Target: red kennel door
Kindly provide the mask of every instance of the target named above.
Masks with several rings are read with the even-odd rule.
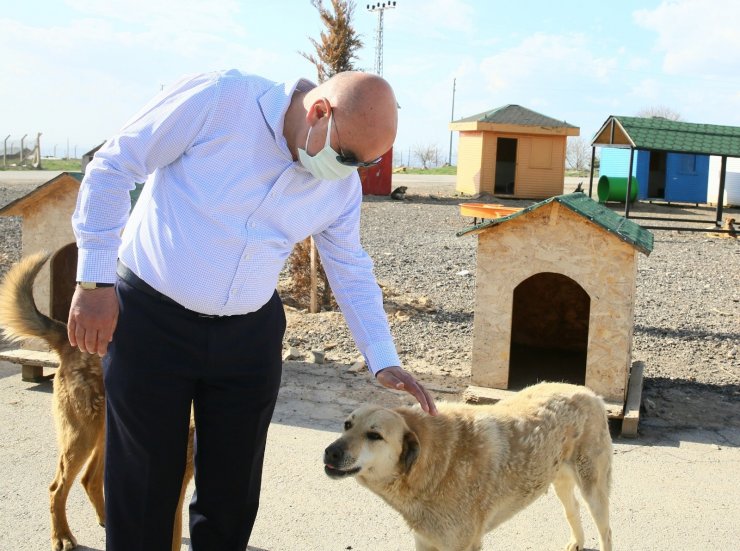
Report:
[[[359,174],[362,185],[363,195],[381,195],[386,196],[391,193],[392,179],[392,168],[393,150],[392,148],[382,156],[380,163],[368,168],[359,168]]]

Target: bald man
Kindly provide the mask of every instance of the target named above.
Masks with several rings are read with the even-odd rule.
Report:
[[[430,394],[400,365],[369,258],[361,247],[359,235],[362,192],[356,168],[375,164],[394,142],[397,125],[396,99],[389,84],[378,76],[356,72],[341,73],[317,87],[305,79],[283,84],[233,70],[186,77],[155,97],[98,151],[87,167],[72,222],[78,245],[77,287],[71,305],[68,327],[70,343],[86,352],[103,356],[107,417],[105,479],[107,551],[158,551],[170,548],[175,512],[184,471],[191,403],[196,421],[195,492],[189,509],[192,551],[245,551],[258,507],[266,435],[279,390],[285,314],[275,289],[280,272],[295,243],[314,235],[330,284],[354,338],[372,373],[383,386],[410,392],[428,413],[437,414]],[[130,193],[136,182],[147,182],[130,214]]]

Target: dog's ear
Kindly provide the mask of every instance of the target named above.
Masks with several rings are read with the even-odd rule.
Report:
[[[398,462],[401,464],[404,473],[408,473],[419,456],[419,441],[415,433],[409,430],[405,432],[403,440],[403,445],[401,454]]]

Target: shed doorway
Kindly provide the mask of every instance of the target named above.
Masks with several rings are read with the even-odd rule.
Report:
[[[515,288],[513,296],[512,324],[508,388],[517,390],[541,381],[555,381],[585,385],[590,308],[590,297],[578,283],[565,275],[549,272],[544,272],[532,276],[522,282]]]
[[[494,193],[497,194],[514,195],[516,171],[517,145],[517,139],[511,138],[501,138],[497,138],[495,178]]]
[[[53,256],[50,263],[50,314],[53,319],[66,323],[68,320],[72,297],[74,293],[76,284],[76,279],[77,257],[78,251],[76,243],[70,243],[57,251]]]
[[[667,153],[662,151],[649,151],[649,158],[648,193],[648,199],[665,199],[667,157]]]

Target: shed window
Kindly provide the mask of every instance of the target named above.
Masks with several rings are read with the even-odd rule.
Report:
[[[532,145],[531,147],[530,168],[543,168],[548,169],[552,167],[552,141],[547,139],[535,138],[531,140]]]

